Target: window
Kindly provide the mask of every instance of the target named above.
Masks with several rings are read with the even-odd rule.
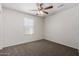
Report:
[[[24,22],[25,34],[33,34],[34,32],[34,20],[32,19],[26,18],[25,17]]]

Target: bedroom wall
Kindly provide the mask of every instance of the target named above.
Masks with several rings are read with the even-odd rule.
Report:
[[[3,25],[2,14],[2,7],[0,3],[0,50],[2,48],[3,42]]]
[[[14,45],[24,43],[33,41],[42,39],[43,35],[43,22],[42,18],[33,16],[31,15],[26,14],[16,11],[6,8],[3,8],[3,13],[4,27],[4,42],[3,47],[11,46]],[[24,18],[27,18],[35,20],[34,21],[34,34],[30,35],[32,34],[24,34]]]
[[[72,8],[71,8],[63,11],[55,14],[56,15],[52,15],[48,17],[46,17],[45,22],[45,39],[47,39],[51,41],[52,41],[65,45],[78,49],[79,49],[79,6],[76,7]]]

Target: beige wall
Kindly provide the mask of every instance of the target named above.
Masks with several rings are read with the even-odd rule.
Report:
[[[14,45],[24,43],[33,41],[42,39],[43,33],[42,35],[43,31],[43,22],[42,18],[30,15],[21,13],[16,11],[4,8],[3,9],[3,15],[4,19],[3,17],[4,23],[4,42],[3,46],[5,47]],[[29,18],[34,20],[34,34],[30,35],[31,34],[24,34],[24,18]]]
[[[65,10],[54,15],[52,15],[46,18],[45,21],[45,38],[51,41],[52,41],[65,45],[75,48],[79,49],[79,6],[73,8],[66,10]]]
[[[2,48],[3,44],[3,25],[2,14],[2,7],[0,3],[0,50]]]

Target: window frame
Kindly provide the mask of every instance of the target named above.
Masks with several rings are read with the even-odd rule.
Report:
[[[24,34],[26,34],[30,35],[34,34],[34,19],[26,18],[25,16],[24,21]],[[30,25],[30,30],[28,30],[30,32],[25,31],[27,30],[27,26],[29,27]],[[28,22],[29,22],[29,23],[28,24]],[[31,29],[32,29],[32,30],[31,31]]]

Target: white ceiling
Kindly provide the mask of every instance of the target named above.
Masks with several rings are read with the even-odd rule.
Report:
[[[33,11],[30,10],[37,10],[37,8],[36,3],[3,3],[2,6],[8,8],[12,9],[23,12],[33,15],[40,16],[46,16],[46,14],[42,15],[36,15],[37,12]],[[50,13],[48,14],[53,14],[57,12],[61,11],[74,7],[78,5],[77,3],[45,3],[44,6],[54,5],[53,6],[53,8],[49,10],[46,10]]]

